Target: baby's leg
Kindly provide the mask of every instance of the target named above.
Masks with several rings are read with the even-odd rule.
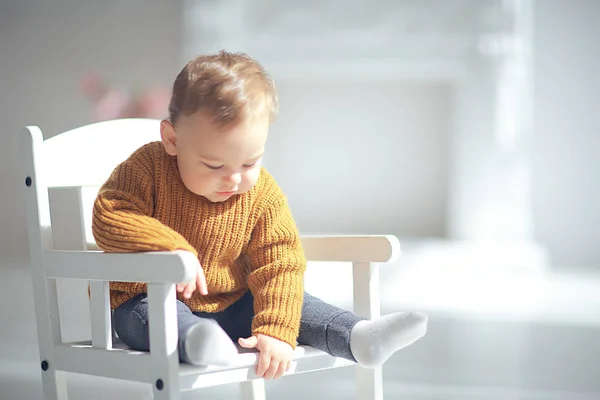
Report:
[[[180,360],[194,365],[228,365],[237,353],[237,348],[221,328],[216,321],[206,318],[201,318],[193,314],[183,302],[177,300],[178,346]],[[149,351],[149,320],[147,295],[143,293],[133,298],[115,309],[113,319],[115,330],[123,342],[131,348],[142,351]]]
[[[357,316],[352,313],[333,306],[305,292],[302,310],[298,343],[311,346],[328,353],[334,356],[356,361],[350,348],[350,334],[353,327],[360,321],[364,319]]]
[[[395,352],[415,342],[426,333],[427,318],[424,314],[416,312],[400,312],[391,314],[371,320],[366,320],[352,313],[333,306],[305,293],[298,342],[317,348],[337,357],[346,358],[366,367],[375,367],[381,365]]]

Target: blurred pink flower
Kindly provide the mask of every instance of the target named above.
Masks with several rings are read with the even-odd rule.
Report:
[[[99,74],[95,73],[89,73],[82,77],[79,83],[79,89],[87,100],[92,104],[91,117],[94,122],[124,118],[166,118],[171,94],[167,88],[158,86],[150,88],[135,94],[126,88],[120,88],[109,85],[103,81]]]
[[[148,118],[166,118],[171,95],[171,93],[168,89],[161,87],[155,87],[141,93],[138,97],[135,103],[135,110],[132,112],[137,116]]]

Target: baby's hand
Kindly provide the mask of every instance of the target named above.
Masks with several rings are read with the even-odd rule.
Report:
[[[196,279],[186,284],[177,284],[176,288],[179,293],[183,293],[184,298],[190,298],[193,292],[197,289],[203,296],[208,294],[206,281],[204,273],[202,267],[199,265],[197,269]]]
[[[256,374],[260,377],[267,379],[278,379],[290,368],[293,352],[293,348],[289,344],[266,335],[258,334],[245,339],[240,337],[239,345],[245,348],[257,348],[260,352],[260,356],[258,365],[256,369]]]

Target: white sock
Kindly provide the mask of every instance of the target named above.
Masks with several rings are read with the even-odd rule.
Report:
[[[364,320],[357,323],[350,332],[350,349],[354,357],[359,365],[369,368],[373,368],[382,365],[393,354],[397,351],[412,344],[425,335],[427,328],[427,316],[419,312],[400,312],[391,314],[372,320]]]
[[[199,323],[193,326],[188,332],[184,345],[187,358],[190,363],[196,365],[207,366],[211,365],[224,366],[232,364],[235,360],[238,353],[237,347],[217,322],[211,319],[202,319]]]

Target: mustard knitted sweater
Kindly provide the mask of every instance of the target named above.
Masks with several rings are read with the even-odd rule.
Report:
[[[93,233],[99,248],[109,252],[169,251],[184,249],[197,255],[206,277],[209,294],[205,296],[196,291],[189,300],[178,293],[178,298],[193,311],[220,312],[241,298],[248,289],[253,293],[255,315],[252,325],[253,334],[265,334],[296,346],[303,298],[303,279],[306,263],[297,228],[284,195],[271,175],[263,167],[256,185],[248,192],[233,197],[224,202],[214,203],[189,191],[180,178],[176,158],[168,155],[160,142],[153,142],[140,148],[116,168],[100,190],[93,209]],[[136,295],[146,291],[146,284],[136,283],[110,282],[111,307],[115,308]]]

